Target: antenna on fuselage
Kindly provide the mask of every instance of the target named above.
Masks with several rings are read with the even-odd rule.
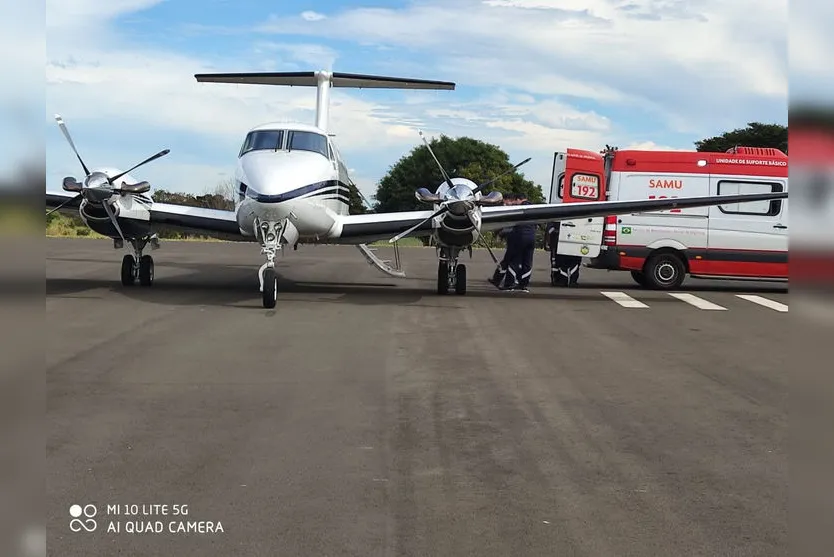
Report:
[[[322,70],[318,71],[294,72],[220,73],[194,74],[198,82],[295,86],[315,86],[317,90],[316,117],[315,125],[324,132],[328,132],[330,93],[330,87],[369,88],[439,90],[455,90],[455,83],[440,81],[335,72]]]

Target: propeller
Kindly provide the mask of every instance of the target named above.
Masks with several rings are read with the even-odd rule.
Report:
[[[98,171],[91,172],[80,155],[61,116],[56,114],[55,119],[60,129],[80,163],[85,174],[84,182],[79,182],[71,176],[63,179],[63,190],[68,191],[78,192],[76,196],[72,197],[46,213],[47,216],[82,197],[92,203],[101,204],[124,242],[125,238],[113,210],[108,201],[114,193],[144,193],[150,190],[150,184],[146,181],[141,181],[135,184],[127,184],[123,182],[119,185],[115,185],[115,182],[132,171],[169,153],[170,149],[165,149],[146,159],[127,170],[111,177],[104,172]]]
[[[428,217],[412,227],[390,239],[388,243],[393,243],[407,236],[418,229],[426,223],[450,210],[451,205],[459,203],[464,200],[457,196],[454,198],[446,198],[442,200],[436,195],[431,193],[425,188],[420,188],[416,193],[417,198],[423,201],[434,201],[440,203],[440,208]],[[495,182],[505,175],[514,171],[531,160],[530,156],[528,158],[478,186],[466,193],[473,196],[487,186]],[[435,155],[430,145],[426,140],[421,130],[419,134],[430,154],[438,166],[445,182],[448,184],[450,193],[455,187],[455,186]],[[501,193],[495,192],[496,196],[491,195],[487,197],[490,203],[497,201]],[[471,209],[466,209],[467,214],[471,214]]]

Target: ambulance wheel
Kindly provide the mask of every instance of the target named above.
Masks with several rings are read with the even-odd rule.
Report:
[[[678,255],[673,253],[666,252],[651,256],[646,263],[644,270],[645,279],[649,287],[659,290],[670,290],[679,288],[685,279],[686,269],[684,263]]]
[[[631,275],[635,282],[639,285],[643,287],[647,287],[648,285],[644,273],[639,271],[631,271]]]
[[[463,264],[457,264],[455,271],[455,290],[456,294],[461,295],[466,295],[466,266]]]
[[[133,255],[127,254],[123,258],[121,268],[121,282],[123,286],[132,286],[135,281],[134,267],[136,263]]]
[[[440,295],[444,295],[448,293],[449,282],[448,267],[448,263],[445,261],[439,261],[438,265],[437,284],[437,293]]]

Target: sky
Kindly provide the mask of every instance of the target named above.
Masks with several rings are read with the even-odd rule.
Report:
[[[196,83],[194,73],[220,72],[325,70],[454,81],[456,91],[334,89],[329,124],[355,182],[368,197],[391,166],[420,143],[418,129],[428,135],[470,136],[500,146],[514,162],[533,157],[521,170],[548,192],[553,153],[571,147],[598,151],[605,146],[692,149],[694,142],[756,121],[787,124],[788,89],[787,0],[380,0],[266,2],[256,0],[46,0],[46,109],[44,117],[48,189],[59,189],[63,176],[83,174],[53,115],[61,113],[87,165],[126,168],[166,147],[172,152],[134,174],[159,189],[203,194],[233,175],[236,156],[248,128],[270,121],[314,122],[315,92],[314,88]]]

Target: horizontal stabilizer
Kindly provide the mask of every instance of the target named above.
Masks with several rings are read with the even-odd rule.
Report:
[[[330,78],[331,87],[367,88],[414,89],[455,90],[455,83],[441,81],[381,76],[335,72],[323,72],[307,71],[305,72],[260,72],[238,73],[218,73],[196,74],[195,77],[198,82],[295,86],[305,86],[316,87],[319,82],[319,75]]]

